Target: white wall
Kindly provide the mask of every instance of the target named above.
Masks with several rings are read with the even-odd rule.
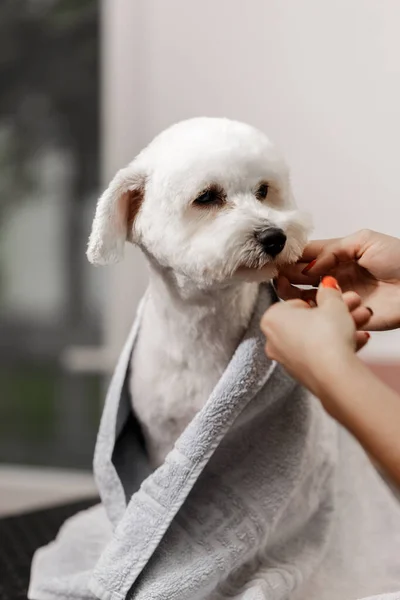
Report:
[[[367,226],[399,236],[400,197],[399,156],[400,123],[400,1],[395,0],[204,0],[195,3],[184,0],[104,0],[105,66],[105,170],[107,177],[128,160],[154,135],[172,122],[195,115],[226,116],[250,122],[265,131],[282,149],[292,169],[294,190],[299,204],[313,213],[317,236],[339,236]],[[110,304],[107,332],[109,342],[116,348],[121,344],[145,280],[140,260],[135,253],[128,263],[113,272],[114,300]],[[400,337],[380,337],[371,350],[380,357],[400,355]]]

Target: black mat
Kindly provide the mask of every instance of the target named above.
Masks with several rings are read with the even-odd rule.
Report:
[[[0,519],[0,600],[26,600],[29,580],[31,562],[34,551],[54,539],[62,523],[70,516],[97,503],[98,499],[92,499],[16,516]]]

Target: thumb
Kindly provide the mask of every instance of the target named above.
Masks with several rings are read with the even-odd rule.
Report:
[[[338,283],[336,279],[330,276],[325,276],[322,280],[318,289],[316,298],[317,302],[317,305],[322,307],[333,302],[338,302],[343,303],[342,293]]]

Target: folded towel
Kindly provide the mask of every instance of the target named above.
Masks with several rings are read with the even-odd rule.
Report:
[[[385,600],[397,598],[393,592],[400,589],[400,506],[353,438],[326,415],[318,401],[308,395],[278,365],[265,358],[263,337],[258,328],[261,315],[274,299],[272,289],[262,285],[257,306],[247,332],[208,401],[185,430],[163,464],[151,473],[138,423],[132,413],[127,383],[130,360],[140,324],[143,303],[112,380],[102,418],[95,456],[95,474],[103,504],[67,520],[54,543],[38,551],[33,560],[29,599],[38,600],[100,599],[105,600],[221,600],[227,598],[240,600],[351,600],[376,594],[389,594]]]

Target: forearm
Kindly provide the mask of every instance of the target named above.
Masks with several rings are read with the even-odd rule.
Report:
[[[318,387],[318,395],[329,412],[358,439],[368,453],[370,453],[399,486],[400,484],[400,397],[382,382],[355,356],[334,362],[325,376],[320,379]]]

